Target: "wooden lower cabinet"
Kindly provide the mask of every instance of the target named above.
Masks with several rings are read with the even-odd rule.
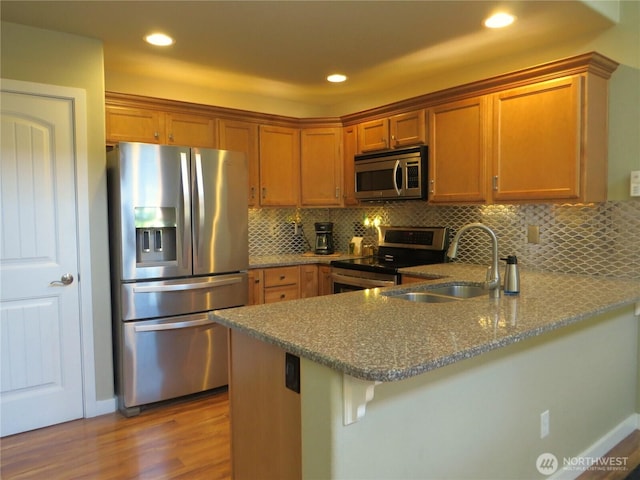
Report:
[[[264,269],[250,269],[248,272],[248,301],[247,305],[256,305],[264,303]]]
[[[318,296],[328,295],[333,293],[332,285],[331,272],[331,266],[327,265],[319,265],[318,270]]]
[[[305,264],[291,266],[249,269],[249,298],[248,305],[255,305],[265,303],[272,303],[297,299],[314,297],[323,294],[332,293],[326,291],[326,286],[322,286],[325,293],[320,293],[320,280],[319,269],[328,266],[313,264]]]
[[[301,395],[285,386],[286,353],[276,346],[257,340],[233,329],[230,333],[230,361],[229,386],[231,438],[232,477],[236,480],[285,480],[302,479],[301,450]]]
[[[300,298],[308,298],[318,296],[318,265],[314,264],[308,264],[304,265],[299,265],[299,271],[300,281],[299,286]]]

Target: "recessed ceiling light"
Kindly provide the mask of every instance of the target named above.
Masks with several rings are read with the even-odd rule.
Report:
[[[158,46],[168,46],[173,44],[174,42],[173,38],[169,37],[169,36],[162,33],[152,33],[152,34],[145,36],[145,41],[153,45]]]
[[[345,75],[341,74],[332,74],[327,77],[327,81],[334,83],[340,83],[346,81],[347,77]]]
[[[509,14],[507,13],[501,12],[495,14],[491,16],[485,20],[484,25],[489,28],[502,28],[512,24],[515,20],[515,16]]]

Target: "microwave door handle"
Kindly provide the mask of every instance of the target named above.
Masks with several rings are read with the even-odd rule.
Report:
[[[396,162],[394,166],[393,175],[393,182],[395,190],[398,196],[402,195],[401,194],[401,190],[398,188],[397,181],[397,174],[400,164],[400,160],[396,160]]]

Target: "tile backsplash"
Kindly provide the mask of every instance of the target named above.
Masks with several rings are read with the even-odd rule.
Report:
[[[567,205],[563,204],[464,206],[428,206],[418,201],[372,204],[352,208],[336,209],[306,209],[266,208],[249,210],[249,243],[251,256],[298,253],[312,250],[315,239],[314,222],[334,222],[334,241],[336,250],[346,252],[349,241],[353,236],[364,236],[366,241],[377,242],[377,229],[363,226],[364,218],[379,218],[382,225],[407,226],[449,226],[453,233],[466,223],[481,222],[492,228],[498,237],[500,256],[517,255],[519,263],[525,268],[546,271],[640,279],[640,201],[633,200],[589,205]],[[457,262],[489,264],[491,252],[490,241],[486,233],[473,229],[461,237]],[[539,226],[540,244],[527,243],[528,226]]]

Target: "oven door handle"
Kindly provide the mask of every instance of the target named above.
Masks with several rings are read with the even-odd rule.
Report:
[[[334,283],[337,283],[364,288],[375,288],[380,287],[395,286],[396,284],[394,280],[378,280],[361,278],[339,274],[337,273],[332,273],[332,279]]]

